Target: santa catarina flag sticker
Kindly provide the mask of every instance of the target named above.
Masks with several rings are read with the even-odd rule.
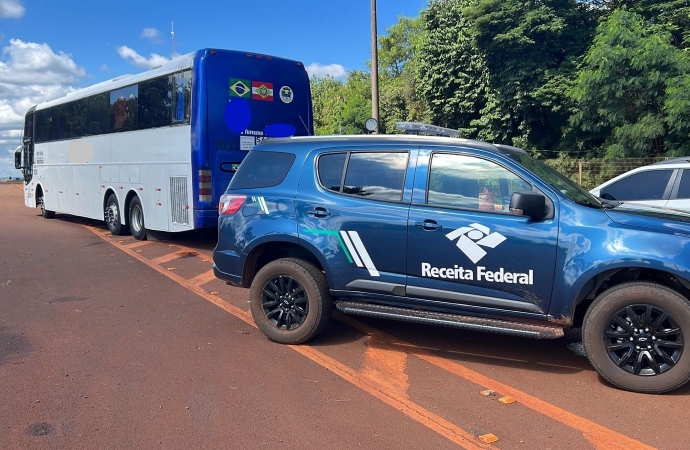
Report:
[[[256,100],[267,101],[273,101],[273,83],[266,82],[260,81],[252,81],[252,99]]]

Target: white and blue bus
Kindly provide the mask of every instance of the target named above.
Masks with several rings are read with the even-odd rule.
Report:
[[[302,63],[278,57],[230,50],[203,49],[174,59],[159,67],[140,74],[122,76],[71,93],[63,97],[33,106],[26,115],[22,144],[15,153],[15,166],[23,171],[25,205],[40,208],[43,217],[50,218],[57,212],[105,221],[112,234],[131,233],[136,239],[145,239],[147,230],[174,232],[217,226],[219,200],[237,167],[247,153],[257,143],[265,138],[312,135],[313,125],[309,78]]]

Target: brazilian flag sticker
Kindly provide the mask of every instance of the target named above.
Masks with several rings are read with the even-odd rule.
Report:
[[[230,78],[229,81],[229,93],[230,97],[250,98],[251,94],[251,82],[250,80]]]

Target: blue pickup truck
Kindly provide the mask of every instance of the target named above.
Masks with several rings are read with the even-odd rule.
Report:
[[[214,251],[214,274],[230,284],[249,288],[250,306],[255,323],[270,340],[291,344],[304,343],[324,330],[334,308],[344,313],[536,338],[559,338],[567,327],[581,327],[587,356],[597,371],[608,381],[625,390],[660,394],[680,387],[690,379],[690,354],[685,355],[685,336],[690,337],[690,215],[663,209],[650,210],[595,198],[572,181],[515,147],[449,137],[398,135],[275,138],[258,144],[240,165],[220,203],[218,243]]]

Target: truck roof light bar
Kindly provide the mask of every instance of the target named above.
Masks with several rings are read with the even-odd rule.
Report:
[[[396,128],[405,132],[405,134],[414,134],[421,135],[419,134],[434,136],[441,136],[458,138],[460,135],[459,131],[448,128],[427,124],[415,122],[396,122]]]

